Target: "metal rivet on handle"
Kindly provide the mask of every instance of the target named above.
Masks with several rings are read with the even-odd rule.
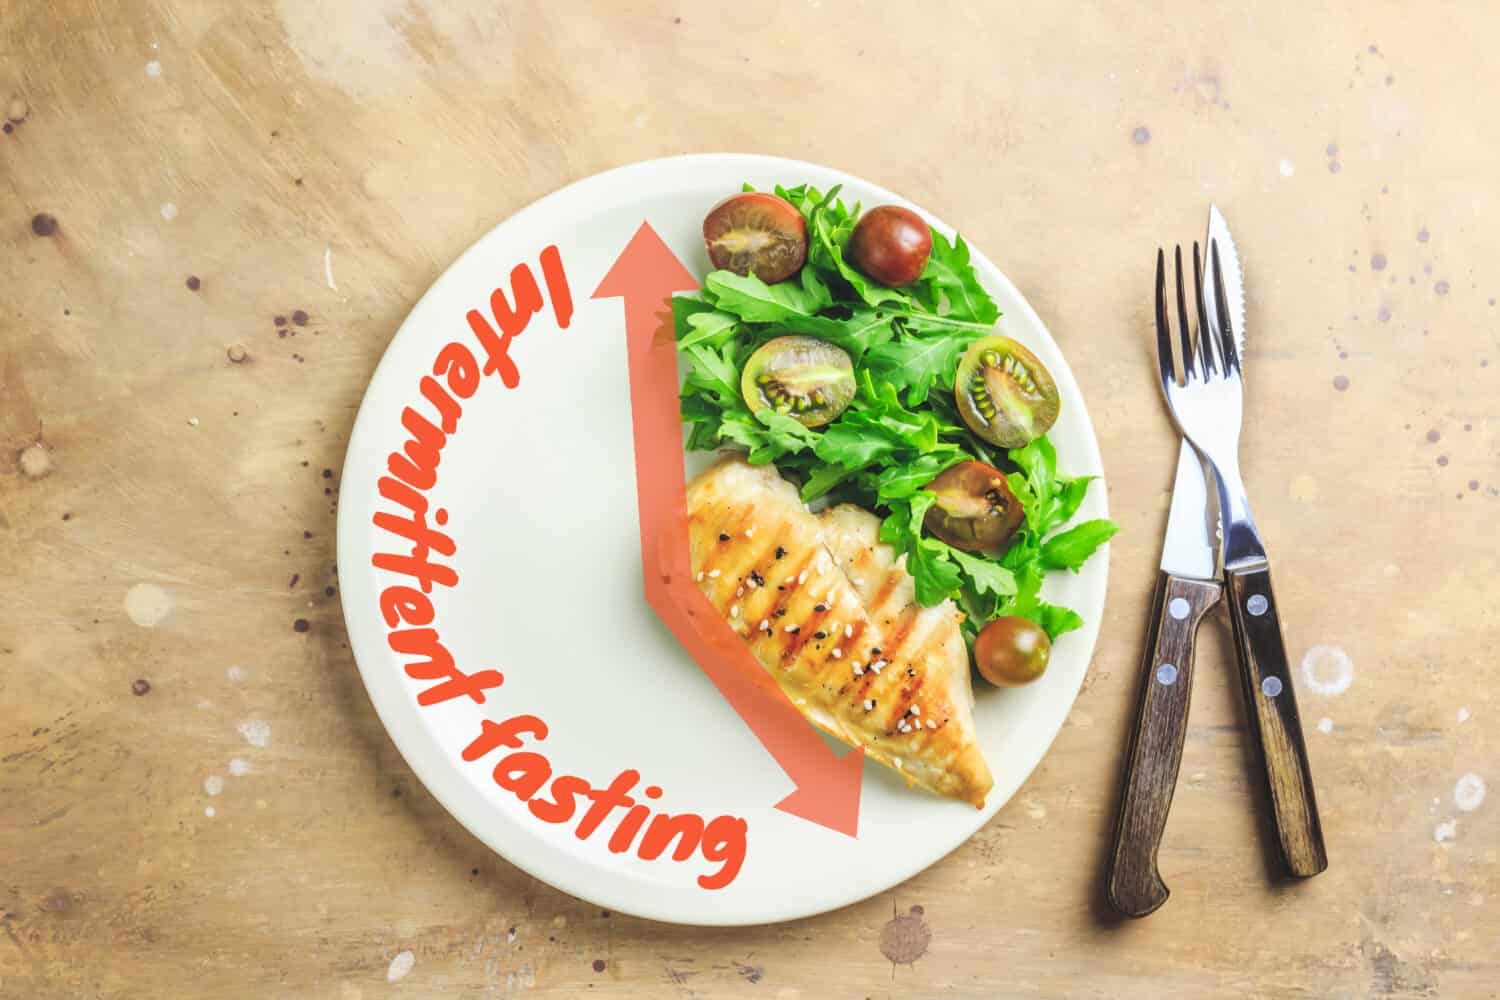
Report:
[[[1278,696],[1283,690],[1283,683],[1278,677],[1272,676],[1268,676],[1261,682],[1261,691],[1268,697],[1273,698]]]
[[[1171,617],[1177,620],[1183,620],[1190,614],[1191,608],[1189,602],[1183,598],[1179,597],[1171,600],[1168,607],[1169,613]]]
[[[1163,663],[1158,668],[1156,672],[1156,678],[1161,685],[1165,686],[1172,686],[1178,680],[1178,668],[1173,663]]]
[[[1269,605],[1267,599],[1264,595],[1256,594],[1251,596],[1247,599],[1246,606],[1249,613],[1253,616],[1262,616],[1267,610]]]

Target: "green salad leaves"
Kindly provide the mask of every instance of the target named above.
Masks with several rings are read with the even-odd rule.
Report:
[[[964,612],[967,639],[993,617],[1012,614],[1036,621],[1053,638],[1083,625],[1075,611],[1045,602],[1039,595],[1046,571],[1079,568],[1118,528],[1102,518],[1068,526],[1085,497],[1091,478],[1060,475],[1055,450],[1045,435],[1005,454],[976,437],[959,418],[953,398],[953,382],[961,355],[975,339],[990,334],[1000,312],[973,272],[967,244],[935,232],[927,268],[914,286],[887,288],[862,275],[844,256],[861,208],[805,185],[775,191],[799,210],[808,224],[808,263],[796,278],[772,285],[727,271],[711,272],[698,293],[672,300],[677,349],[689,365],[680,403],[690,450],[743,449],[752,464],[772,463],[800,488],[803,501],[854,502],[884,517],[880,538],[904,554],[920,602],[931,606],[951,597]],[[740,377],[748,357],[767,340],[790,334],[807,335],[843,348],[854,362],[858,385],[853,402],[831,423],[815,430],[769,408],[753,413],[741,394]],[[1002,469],[1025,514],[1022,528],[997,556],[960,551],[923,532],[923,520],[936,495],[923,488],[944,469],[971,458]]]

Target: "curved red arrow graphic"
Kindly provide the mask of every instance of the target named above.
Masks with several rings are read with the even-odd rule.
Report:
[[[593,293],[592,298],[622,297],[625,309],[644,586],[647,600],[797,788],[775,808],[853,837],[857,834],[863,747],[840,758],[813,729],[691,580],[689,557],[677,355],[668,305],[671,292],[696,290],[699,283],[644,221]]]

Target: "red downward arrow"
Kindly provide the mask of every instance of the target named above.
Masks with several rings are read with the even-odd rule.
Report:
[[[699,283],[644,221],[591,297],[622,297],[625,307],[644,584],[647,600],[794,784],[797,790],[775,805],[780,810],[853,837],[857,834],[863,747],[839,758],[817,734],[692,581],[689,556],[677,356],[669,306],[671,292],[696,290]]]

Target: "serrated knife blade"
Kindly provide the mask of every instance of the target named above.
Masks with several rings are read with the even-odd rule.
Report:
[[[1216,205],[1211,204],[1207,234],[1207,254],[1211,254],[1213,247],[1217,244],[1222,272],[1227,311],[1233,326],[1237,350],[1243,366],[1245,343],[1245,299],[1243,273],[1237,248],[1223,215]],[[1211,323],[1217,321],[1216,290],[1212,281],[1207,280],[1205,275],[1204,294],[1207,314]]]
[[[1224,216],[1215,203],[1211,203],[1206,236],[1204,266],[1206,271],[1208,262],[1217,246],[1225,297],[1226,312],[1232,325],[1241,372],[1241,378],[1245,378],[1245,298],[1243,272],[1237,248]],[[1205,311],[1210,325],[1218,322],[1217,289],[1206,273],[1203,277],[1204,287]],[[1222,569],[1223,557],[1223,526],[1220,517],[1213,516],[1213,534],[1217,565]],[[1184,452],[1192,450],[1191,445],[1184,439],[1182,446]],[[1205,475],[1213,475],[1205,463]],[[1212,495],[1217,499],[1217,490],[1211,490]]]

